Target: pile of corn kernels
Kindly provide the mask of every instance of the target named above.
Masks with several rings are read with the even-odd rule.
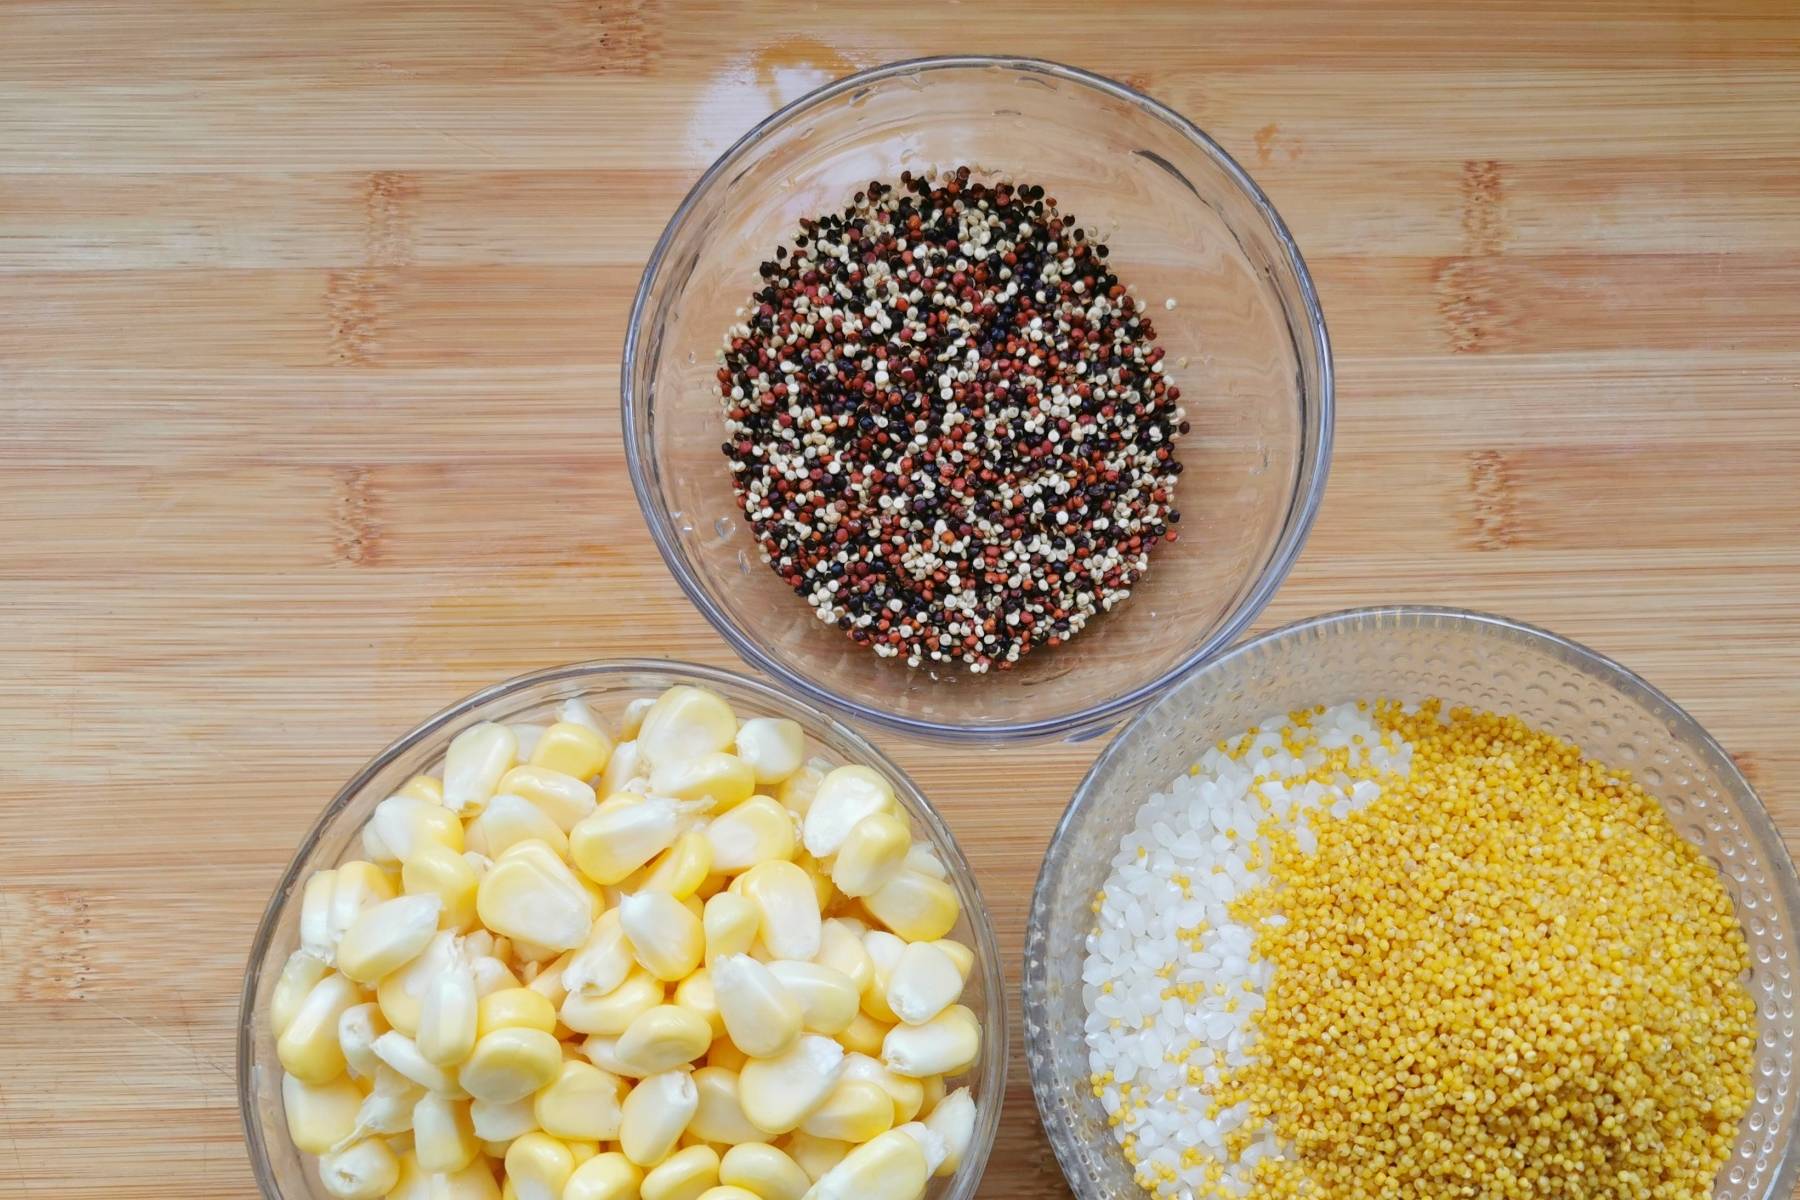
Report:
[[[1515,718],[1426,704],[1411,710],[1385,703],[1290,714],[1218,746],[1171,795],[1154,798],[1151,826],[1129,835],[1103,898],[1086,974],[1095,1087],[1145,1190],[1166,1197],[1556,1196],[1706,1197],[1750,1102],[1756,1012],[1743,980],[1749,959],[1741,927],[1717,874],[1673,828],[1658,802],[1627,778]],[[1137,978],[1117,932],[1147,918],[1172,872],[1186,881],[1192,861],[1212,861],[1217,926],[1193,927],[1192,947],[1144,969],[1167,985],[1154,1004],[1114,998],[1116,983]],[[1210,822],[1201,794],[1258,815],[1200,834],[1182,824],[1190,815]],[[1160,1092],[1143,1084],[1175,1070],[1177,1085]],[[1246,1003],[1214,993],[1222,973]]]
[[[451,741],[439,775],[419,775],[377,806],[362,833],[363,858],[312,875],[302,893],[299,948],[283,967],[269,1003],[288,1129],[298,1149],[315,1156],[323,1190],[341,1200],[839,1200],[917,1200],[931,1176],[953,1174],[972,1140],[977,1106],[968,1088],[946,1089],[978,1059],[982,1030],[961,997],[975,954],[949,936],[961,915],[957,895],[929,844],[915,839],[889,782],[870,767],[806,760],[806,737],[794,721],[762,717],[741,721],[719,695],[680,685],[627,706],[615,737],[581,700],[567,701],[549,726],[477,723]]]

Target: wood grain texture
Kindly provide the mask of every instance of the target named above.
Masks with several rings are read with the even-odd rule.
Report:
[[[957,50],[1018,52],[1071,61],[1151,91],[1209,129],[1268,189],[1311,261],[1338,347],[1340,442],[1312,543],[1260,625],[1354,604],[1406,600],[1479,606],[1552,627],[1620,658],[1676,697],[1734,751],[1797,848],[1800,841],[1800,116],[1800,10],[1780,2],[1226,3],[758,6],[681,0],[2,1],[0,5],[0,606],[9,634],[0,705],[0,1197],[251,1196],[231,1080],[236,996],[251,930],[290,847],[340,781],[399,730],[475,687],[533,667],[642,649],[730,666],[732,658],[662,570],[629,496],[616,421],[618,346],[641,262],[691,179],[750,122],[830,77],[890,59]],[[1096,747],[949,754],[882,739],[946,812],[983,877],[1014,978],[1029,887],[1050,829]],[[982,1195],[1025,1198],[1062,1193],[1016,1056],[1003,1130]]]

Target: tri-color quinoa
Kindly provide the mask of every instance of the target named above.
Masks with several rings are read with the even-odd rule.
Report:
[[[897,184],[872,182],[841,212],[807,220],[759,269],[764,281],[727,335],[717,372],[736,494],[767,561],[816,611],[858,643],[912,665],[962,663],[977,672],[1008,668],[1036,646],[1062,642],[1129,595],[1157,542],[1177,540],[1175,438],[1189,430],[1148,314],[1107,264],[1108,251],[1037,186],[975,181],[966,167],[930,180],[904,173]]]
[[[1742,929],[1716,871],[1676,832],[1658,802],[1627,777],[1515,718],[1430,704],[1409,710],[1390,703],[1307,710],[1272,719],[1211,750],[1147,810],[1123,844],[1100,899],[1084,975],[1093,1086],[1144,1189],[1159,1197],[1708,1197],[1750,1102],[1756,1009],[1742,978],[1750,962]]]

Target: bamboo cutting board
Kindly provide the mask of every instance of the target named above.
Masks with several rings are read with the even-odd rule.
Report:
[[[1069,61],[1129,82],[1187,112],[1251,169],[1287,218],[1314,270],[1338,349],[1340,433],[1329,493],[1307,552],[1261,625],[1353,604],[1404,600],[1478,606],[1548,626],[1620,658],[1677,698],[1732,750],[1791,836],[1800,833],[1800,9],[1784,3],[1373,3],[826,5],[540,0],[99,3],[0,2],[0,611],[7,633],[0,706],[0,1197],[250,1196],[231,1078],[235,1006],[249,935],[291,846],[346,775],[399,731],[473,688],[533,667],[643,650],[730,666],[732,658],[664,573],[632,504],[616,426],[618,347],[640,264],[689,181],[755,118],[831,77],[886,60],[951,51],[1016,52]],[[981,874],[1014,976],[1028,890],[1051,827],[1096,747],[947,754],[882,738],[945,811]],[[984,1196],[1061,1194],[1016,1052],[1009,1103]]]

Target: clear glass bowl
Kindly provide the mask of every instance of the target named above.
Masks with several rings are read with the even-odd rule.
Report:
[[[1496,617],[1448,609],[1379,607],[1316,617],[1251,640],[1192,674],[1135,718],[1112,742],[1080,784],[1053,837],[1034,890],[1027,933],[1023,993],[1026,1051],[1035,1097],[1050,1143],[1077,1198],[1140,1196],[1098,1102],[1091,1095],[1079,971],[1070,962],[1071,948],[1083,946],[1093,918],[1089,907],[1140,804],[1187,767],[1204,748],[1272,713],[1375,696],[1414,700],[1437,696],[1452,703],[1514,714],[1578,743],[1589,756],[1630,771],[1663,804],[1675,826],[1717,866],[1742,920],[1753,961],[1749,984],[1758,1007],[1754,1102],[1714,1189],[1720,1200],[1787,1199],[1800,1172],[1794,1149],[1795,1093],[1794,940],[1800,893],[1793,863],[1767,812],[1728,755],[1688,714],[1640,678],[1600,655],[1550,633]]]
[[[798,721],[808,733],[809,753],[872,766],[888,777],[914,825],[930,842],[949,871],[964,911],[952,935],[975,948],[977,960],[962,999],[983,1021],[982,1057],[965,1079],[977,1101],[977,1125],[969,1153],[955,1176],[933,1180],[928,1200],[967,1200],[975,1194],[995,1137],[1005,1085],[1008,1043],[1005,986],[994,931],[970,867],[944,822],[904,772],[864,738],[829,715],[748,677],[703,666],[658,660],[621,660],[570,665],[520,676],[471,695],[434,716],[384,750],[359,771],[329,803],[303,841],[277,885],[256,934],[248,962],[239,1015],[237,1073],[240,1108],[254,1174],[266,1200],[327,1200],[310,1157],[299,1153],[287,1135],[274,1040],[265,1018],[270,996],[285,959],[297,948],[300,889],[313,871],[360,855],[360,832],[374,806],[414,775],[438,765],[453,734],[478,721],[527,722],[573,697],[586,697],[599,714],[617,713],[628,700],[684,683],[713,688],[742,716],[779,715]]]
[[[1324,322],[1302,256],[1265,196],[1224,150],[1183,117],[1129,88],[1086,72],[1030,59],[953,57],[894,64],[835,82],[774,114],[727,151],[689,192],[650,257],[630,320],[622,368],[623,433],[633,486],[660,551],[689,597],[743,658],[797,692],[854,717],[925,739],[991,741],[1097,733],[1233,640],[1263,607],[1297,556],[1323,490],[1332,432],[1332,370]],[[791,238],[798,218],[840,208],[867,181],[968,164],[984,177],[1040,184],[1111,249],[1110,262],[1148,305],[1194,431],[1181,441],[1180,540],[1161,545],[1128,602],[1061,647],[1039,649],[1010,671],[916,670],[857,646],[824,622],[764,564],[736,505],[723,453],[715,355],[738,307],[761,285],[757,266]]]

